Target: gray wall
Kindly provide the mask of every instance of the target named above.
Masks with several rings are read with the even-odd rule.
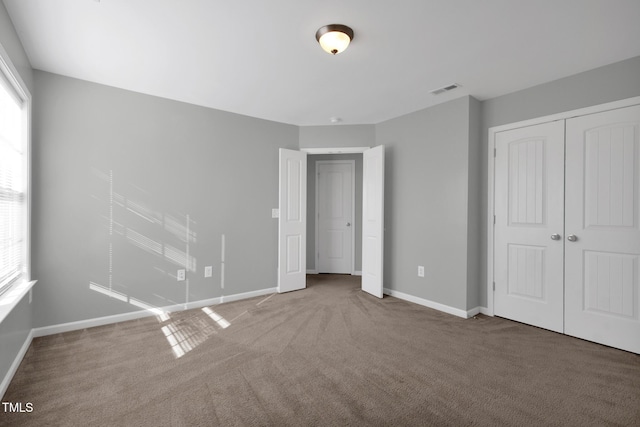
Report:
[[[307,270],[315,270],[315,228],[316,224],[315,220],[316,198],[316,162],[323,160],[355,160],[355,214],[353,224],[355,228],[355,254],[354,267],[356,271],[362,271],[362,163],[362,154],[340,154],[338,155],[309,155],[307,163]]]
[[[482,123],[481,134],[482,138],[481,165],[481,221],[482,227],[480,249],[481,281],[479,291],[479,302],[482,307],[487,305],[487,287],[486,283],[487,269],[487,165],[488,129],[491,127],[595,105],[628,98],[640,95],[640,57],[636,57],[588,71],[482,102]]]
[[[331,126],[305,126],[299,128],[299,140],[300,148],[323,148],[346,147],[369,147],[374,145],[375,139],[375,125],[333,125]]]
[[[462,310],[467,310],[467,280],[469,241],[468,237],[470,164],[479,160],[470,158],[470,117],[478,114],[477,105],[470,97],[463,97],[452,101],[390,120],[376,125],[376,145],[382,144],[386,146],[385,175],[385,287]],[[419,264],[425,266],[425,278],[416,276]]]
[[[28,292],[0,324],[0,383],[4,380],[12,364],[26,340],[32,328],[32,313],[33,305],[28,303]],[[26,55],[8,15],[3,3],[0,1],[0,43],[22,79],[32,93],[32,72]]]
[[[152,306],[165,306],[275,287],[277,263],[277,220],[271,218],[271,209],[278,206],[278,147],[298,148],[298,127],[195,106],[42,72],[35,71],[34,181],[33,250],[34,276],[40,280],[35,293],[35,327],[52,325],[135,311],[141,308],[89,289],[91,282]],[[187,274],[188,283],[176,282],[176,271],[184,263],[187,251],[192,264]],[[226,237],[225,288],[221,289],[221,235]],[[213,278],[203,278],[204,265],[214,265]]]

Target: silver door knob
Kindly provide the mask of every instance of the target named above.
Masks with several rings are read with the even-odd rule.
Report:
[[[556,241],[561,239],[561,236],[558,234],[552,234],[551,237],[552,240],[556,240]]]
[[[348,222],[346,224],[347,227],[351,226],[351,224],[352,223]]]
[[[572,234],[568,236],[567,239],[568,240],[572,242],[574,242],[578,240],[577,236],[576,236]]]

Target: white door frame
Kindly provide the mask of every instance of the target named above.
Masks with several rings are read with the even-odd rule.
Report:
[[[359,147],[341,147],[319,148],[301,148],[300,151],[305,151],[308,155],[337,154],[361,154],[370,149],[372,147],[366,146]],[[355,254],[354,252],[352,259],[352,266],[353,275],[355,272]],[[317,241],[318,243],[317,234],[317,219],[316,222],[316,254],[317,252]],[[317,218],[317,187],[316,189],[316,220]],[[353,242],[354,242],[353,251],[355,252],[355,246],[356,244],[354,235]],[[351,232],[355,233],[355,226]],[[355,207],[353,213],[355,219]],[[362,247],[362,242],[359,242],[360,246]],[[355,184],[355,175],[353,180]],[[354,192],[354,201],[355,199],[355,190]],[[316,184],[317,186],[317,179]]]
[[[380,246],[378,249],[380,264],[377,269],[377,283],[373,287],[374,283],[369,283],[367,287],[363,271],[363,284],[362,289],[363,290],[382,299],[384,286],[383,280],[384,258],[384,249],[383,245],[384,233],[384,184],[379,190],[382,192],[380,200],[381,204],[379,207],[381,211],[378,216],[380,221],[379,226],[380,227],[379,234]],[[344,147],[340,148],[304,148],[300,150],[309,154],[338,154],[359,153],[363,153],[363,203],[364,205],[364,180],[366,173],[364,166],[365,160],[365,153],[372,149],[369,147]],[[384,183],[384,146],[380,145],[373,149],[380,158],[381,164],[381,171],[382,175],[378,177]],[[363,248],[363,270],[365,266],[364,253],[365,255],[364,247],[361,242]],[[363,242],[364,240],[364,223],[363,225]],[[365,207],[363,205],[363,216],[364,216]]]
[[[355,238],[356,219],[355,204],[355,160],[319,160],[315,162],[315,235],[315,261],[317,265],[319,257],[319,178],[319,164],[349,164],[351,167],[351,204],[352,208],[351,231],[350,236],[351,234],[351,275],[355,275],[355,249],[356,245]],[[315,264],[315,272],[319,271],[318,266]]]
[[[555,114],[509,124],[489,128],[488,133],[488,188],[487,237],[487,305],[486,310],[482,309],[482,313],[490,316],[494,316],[494,237],[494,217],[495,213],[494,204],[495,189],[494,186],[495,164],[495,141],[496,133],[503,131],[560,120],[565,120],[574,117],[597,113],[626,107],[640,104],[640,96],[621,100],[598,105]]]
[[[370,149],[372,147],[368,147],[362,146],[364,147],[349,147],[327,148],[301,148],[300,151],[307,152],[307,154],[356,154],[360,153],[361,154]]]

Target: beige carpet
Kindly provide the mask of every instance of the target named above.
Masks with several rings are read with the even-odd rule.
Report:
[[[640,425],[640,356],[505,320],[483,316],[466,320],[390,297],[379,300],[360,291],[357,276],[310,276],[307,290],[211,306],[208,313],[200,309],[171,314],[169,319],[149,318],[35,339],[2,401],[33,403],[33,413],[0,414],[0,426],[185,426],[426,425],[449,426],[547,425],[568,426]]]

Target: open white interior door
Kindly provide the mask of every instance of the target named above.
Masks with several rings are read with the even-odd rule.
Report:
[[[362,290],[379,298],[383,298],[383,276],[384,198],[384,146],[378,146],[363,152],[363,187],[362,254]]]
[[[307,153],[303,152],[285,149],[279,149],[279,234],[278,245],[279,249],[278,264],[278,293],[287,292],[306,288],[306,211],[307,173]]]

